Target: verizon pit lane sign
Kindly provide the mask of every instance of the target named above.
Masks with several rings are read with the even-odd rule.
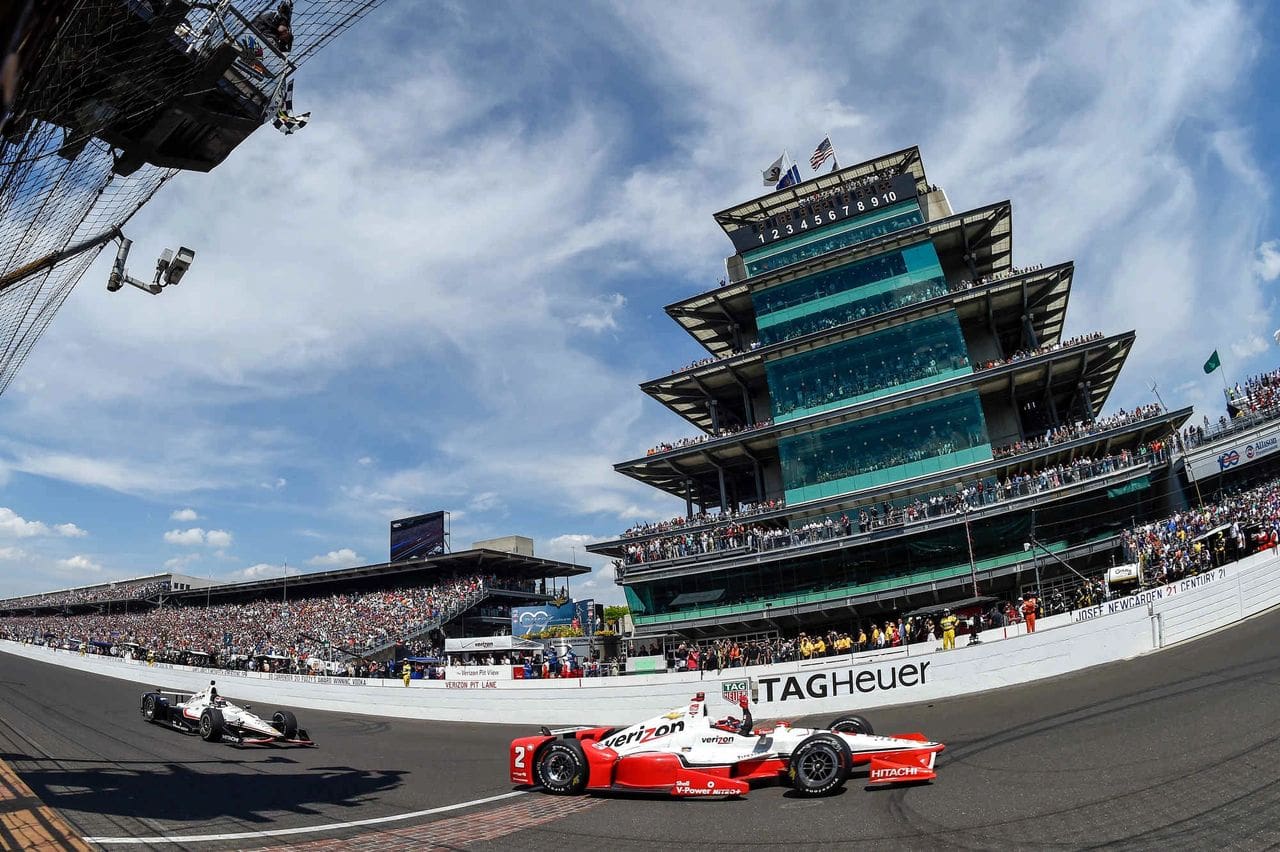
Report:
[[[445,687],[453,689],[498,689],[500,681],[511,680],[513,676],[511,667],[493,666],[451,666],[445,668]]]

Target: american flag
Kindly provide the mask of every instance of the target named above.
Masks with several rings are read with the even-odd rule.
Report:
[[[294,81],[290,79],[285,86],[281,103],[273,122],[275,128],[286,135],[290,135],[296,131],[305,127],[309,120],[311,113],[292,114]]]
[[[829,158],[834,157],[834,150],[828,136],[824,138],[815,150],[811,157],[811,167],[815,172]]]

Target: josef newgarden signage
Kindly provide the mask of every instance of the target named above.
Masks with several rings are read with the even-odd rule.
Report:
[[[1074,611],[1071,616],[1074,622],[1081,622],[1146,605],[1197,588],[1220,581],[1226,577],[1227,571],[1224,567],[1215,570],[1152,589],[1127,597]]]
[[[874,669],[853,667],[810,674],[758,678],[758,684],[762,692],[761,699],[766,702],[785,702],[791,700],[821,699],[846,695],[855,695],[922,686],[927,682],[927,671],[932,662],[926,661],[918,663],[912,662],[878,666]]]

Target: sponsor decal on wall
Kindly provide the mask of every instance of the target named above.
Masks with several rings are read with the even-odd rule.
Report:
[[[1273,426],[1266,429],[1249,442],[1232,444],[1217,450],[1206,449],[1199,451],[1194,450],[1187,454],[1187,462],[1191,477],[1197,480],[1215,476],[1236,470],[1255,461],[1280,451],[1280,427]],[[1199,452],[1211,453],[1200,457]]]
[[[741,699],[750,695],[750,684],[749,679],[722,681],[721,686],[721,696],[724,701],[736,705],[740,703]]]
[[[1072,620],[1077,623],[1139,607],[1223,580],[1227,575],[1227,568],[1220,568],[1213,571],[1142,592],[1116,600],[1073,611]]]
[[[766,702],[818,699],[911,688],[924,685],[927,680],[927,670],[932,662],[886,664],[873,667],[851,667],[806,675],[795,675],[758,678],[758,684],[763,691],[762,700]]]

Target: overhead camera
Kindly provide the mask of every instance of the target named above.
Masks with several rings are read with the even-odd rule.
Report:
[[[126,283],[153,295],[159,294],[164,287],[177,285],[191,266],[195,256],[194,250],[182,245],[176,252],[166,248],[157,260],[155,275],[151,284],[140,281],[129,276],[125,265],[133,242],[121,235],[116,258],[106,288],[111,292],[116,292]]]
[[[190,267],[195,255],[195,251],[185,246],[178,248],[176,255],[171,249],[165,249],[157,261],[154,283],[163,286],[177,285]]]

